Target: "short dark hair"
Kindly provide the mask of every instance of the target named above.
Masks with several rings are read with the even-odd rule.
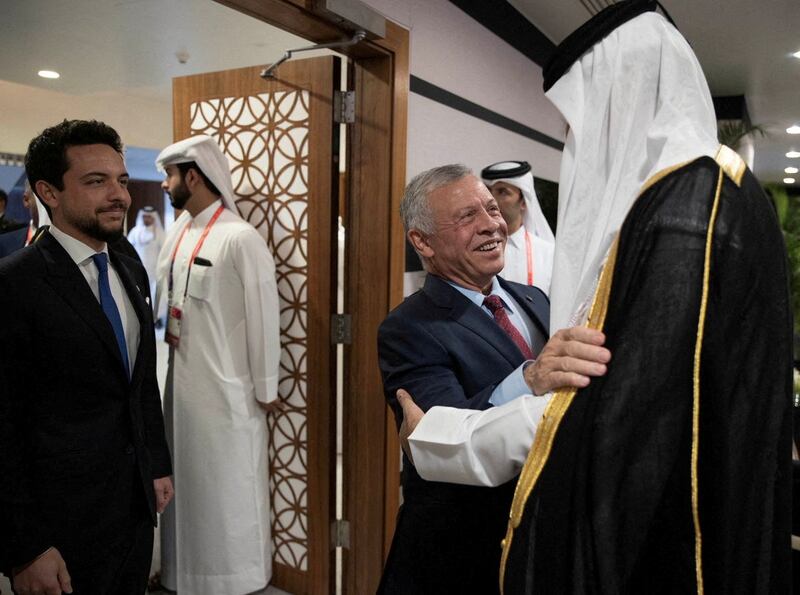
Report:
[[[67,158],[67,149],[72,146],[100,144],[108,145],[118,153],[123,154],[122,142],[117,132],[105,123],[94,120],[65,120],[60,123],[44,130],[30,142],[25,158],[25,171],[31,187],[35,189],[36,182],[43,180],[63,191],[63,177],[70,165]]]
[[[221,193],[218,189],[198,166],[196,162],[192,161],[191,162],[187,162],[175,164],[178,169],[181,173],[182,178],[184,178],[190,169],[194,169],[200,175],[208,190],[216,196],[221,198]]]

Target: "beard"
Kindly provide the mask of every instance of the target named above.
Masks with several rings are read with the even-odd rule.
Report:
[[[172,206],[176,209],[183,209],[186,203],[191,197],[191,193],[183,180],[181,182],[172,192],[168,192]]]
[[[75,219],[71,222],[73,226],[88,236],[97,240],[108,243],[113,242],[119,239],[123,236],[124,228],[124,219],[118,225],[106,226],[101,225],[99,218],[95,217],[80,217]],[[123,207],[127,210],[124,204],[120,203],[113,205],[113,208]]]

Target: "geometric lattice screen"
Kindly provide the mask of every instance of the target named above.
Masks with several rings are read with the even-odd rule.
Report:
[[[307,214],[308,198],[309,116],[308,91],[291,91],[207,100],[192,103],[190,109],[191,134],[206,134],[216,139],[230,163],[237,206],[241,214],[266,238],[276,266],[276,276],[281,308],[281,362],[279,392],[286,409],[282,413],[269,416],[269,447],[273,553],[276,562],[303,571],[307,570],[308,535],[307,526],[307,327],[308,231]]]

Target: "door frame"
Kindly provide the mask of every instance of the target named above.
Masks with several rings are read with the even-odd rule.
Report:
[[[375,592],[393,533],[399,502],[400,452],[394,422],[384,400],[376,347],[378,326],[391,308],[403,301],[404,233],[399,216],[399,206],[406,180],[407,115],[409,84],[409,31],[387,19],[385,38],[365,41],[339,51],[352,59],[356,101],[356,122],[349,127],[349,155],[347,171],[347,249],[345,269],[345,312],[352,315],[351,343],[345,347],[344,392],[344,518],[350,522],[349,547],[343,554],[343,592],[353,594]],[[219,3],[315,43],[325,43],[349,37],[353,33],[313,12],[313,0],[214,0]],[[329,587],[318,583],[319,593],[327,593]]]

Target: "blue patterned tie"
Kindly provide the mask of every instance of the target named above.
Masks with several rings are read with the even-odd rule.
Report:
[[[108,277],[108,256],[104,253],[92,254],[92,258],[99,272],[98,285],[99,283],[99,290],[100,304],[113,329],[126,371],[130,379],[130,375],[127,346],[120,314],[118,308],[111,292]]]

